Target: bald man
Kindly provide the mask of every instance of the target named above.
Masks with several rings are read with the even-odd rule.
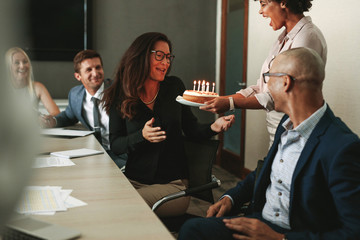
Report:
[[[335,117],[329,106],[323,101],[322,86],[325,75],[324,64],[320,56],[313,50],[306,48],[296,48],[284,52],[276,57],[270,71],[264,74],[264,79],[274,100],[276,110],[286,114],[278,126],[274,142],[268,153],[258,177],[255,182],[255,171],[250,174],[234,188],[227,191],[221,199],[209,208],[207,218],[191,220],[185,223],[179,234],[179,239],[189,239],[193,240],[202,239],[264,239],[268,240],[315,239],[359,239],[360,233],[360,140],[339,118]],[[250,213],[243,217],[238,217],[242,204],[250,202]]]

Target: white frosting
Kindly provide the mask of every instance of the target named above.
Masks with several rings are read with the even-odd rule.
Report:
[[[216,97],[219,95],[216,93],[210,92],[200,91],[202,92],[190,90],[187,90],[182,94],[194,96],[209,97]]]

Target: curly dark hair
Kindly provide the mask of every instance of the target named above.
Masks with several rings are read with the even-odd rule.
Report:
[[[158,32],[149,32],[143,34],[136,38],[129,48],[125,52],[117,68],[115,75],[113,84],[109,88],[105,90],[102,101],[104,102],[104,108],[109,115],[110,109],[114,104],[123,117],[127,117],[131,120],[136,114],[136,106],[139,99],[139,93],[144,91],[144,84],[146,79],[150,73],[150,60],[151,52],[157,42],[161,41],[165,42],[169,45],[170,53],[172,50],[172,46],[171,42],[166,35]],[[166,74],[169,75],[171,64]]]
[[[282,2],[284,2],[286,7],[293,13],[296,14],[301,14],[304,12],[308,12],[312,6],[311,0],[268,0],[269,2],[274,1],[280,4]],[[258,0],[254,0],[256,1]]]

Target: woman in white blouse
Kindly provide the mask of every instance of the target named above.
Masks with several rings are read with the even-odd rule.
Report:
[[[276,31],[284,27],[285,28],[276,41],[270,51],[268,56],[263,64],[257,84],[241,90],[232,95],[220,97],[206,103],[207,105],[200,107],[200,109],[216,113],[222,113],[235,108],[248,109],[265,109],[267,112],[266,117],[267,127],[270,137],[270,147],[272,144],[276,129],[284,113],[274,111],[274,104],[271,96],[263,79],[262,74],[269,71],[272,60],[280,53],[289,49],[299,47],[306,47],[314,49],[322,58],[326,63],[327,49],[327,45],[324,37],[320,30],[312,22],[311,17],[304,15],[304,12],[309,11],[312,5],[311,0],[260,0],[260,8],[259,13],[265,18],[271,18],[270,26]]]

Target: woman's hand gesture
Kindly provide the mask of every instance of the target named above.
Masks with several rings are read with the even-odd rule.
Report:
[[[153,126],[155,119],[153,118],[146,122],[142,131],[142,134],[145,139],[150,142],[155,143],[161,142],[165,140],[166,138],[166,132],[161,130],[161,127],[153,127]]]

